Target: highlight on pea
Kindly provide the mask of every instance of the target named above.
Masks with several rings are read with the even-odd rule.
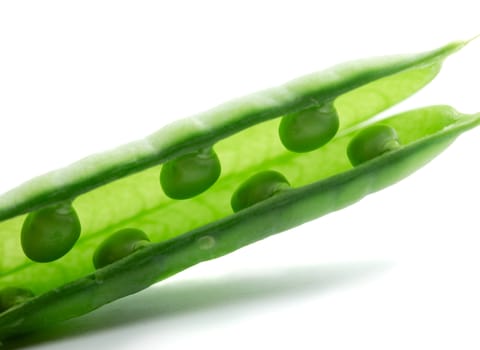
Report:
[[[329,142],[335,135],[339,128],[339,117],[332,103],[325,103],[324,105],[312,107],[302,111],[286,115],[281,120],[279,128],[279,135],[282,143],[289,151],[300,153],[312,151],[319,148]]]
[[[95,251],[93,258],[93,264],[97,270],[115,262],[127,256],[144,247],[150,243],[150,240],[146,233],[138,229],[131,228],[128,228],[117,231],[100,244]]]
[[[347,149],[347,153],[352,165],[356,166],[391,151],[398,149],[401,145],[396,130],[392,127],[387,125],[377,124],[368,127],[360,131],[350,142]]]
[[[63,202],[51,206],[40,209],[29,214],[25,220],[21,232],[21,245],[26,256],[32,260],[38,262],[50,262],[58,259],[62,257],[70,251],[80,236],[81,226],[77,213],[70,202]]]
[[[161,171],[160,180],[163,189],[166,195],[173,199],[187,199],[195,196],[205,191],[215,183],[219,177],[221,172],[221,166],[217,155],[212,148],[206,148],[184,155],[169,161],[164,164]]]
[[[234,212],[237,212],[274,196],[289,189],[290,185],[286,178],[279,172],[270,170],[257,173],[246,180],[239,186],[233,194],[231,200],[231,206]]]

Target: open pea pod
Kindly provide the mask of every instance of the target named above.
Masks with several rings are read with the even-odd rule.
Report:
[[[373,116],[413,94],[434,78],[446,57],[464,46],[465,42],[455,42],[430,52],[349,62],[225,104],[199,115],[176,122],[142,140],[82,160],[67,167],[36,178],[0,197],[0,290],[0,306],[5,310],[0,315],[0,340],[48,326],[89,312],[105,304],[138,291],[202,261],[219,257],[249,244],[346,206],[407,176],[444,150],[458,135],[480,123],[480,115],[463,115],[446,106],[427,107],[391,117],[365,130],[364,126]]]

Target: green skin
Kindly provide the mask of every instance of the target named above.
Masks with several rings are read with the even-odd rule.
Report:
[[[15,306],[23,303],[34,297],[34,294],[29,290],[21,288],[9,287],[0,290],[0,312],[7,310]]]
[[[290,188],[290,185],[285,177],[277,171],[264,171],[254,175],[248,179],[233,193],[231,201],[231,206],[234,212],[237,212],[276,195]]]
[[[219,177],[221,172],[221,166],[218,157],[211,148],[184,155],[168,162],[163,165],[160,176],[160,182],[165,193],[169,197],[173,199],[187,199],[195,196],[205,191],[213,185]]]
[[[279,136],[283,145],[290,151],[300,153],[312,151],[324,145],[334,137],[339,127],[339,118],[333,104],[329,103],[322,106],[307,109],[303,111],[287,115],[282,118],[279,129]]]
[[[0,197],[0,232],[3,240],[14,246],[26,214],[62,200],[75,198],[74,204],[83,224],[82,236],[70,253],[63,258],[50,264],[34,264],[24,257],[20,249],[2,250],[7,262],[0,278],[1,287],[16,286],[30,289],[38,296],[3,313],[0,317],[0,340],[39,329],[89,312],[105,304],[138,291],[200,262],[219,257],[256,241],[344,207],[409,175],[444,150],[459,134],[480,124],[480,115],[463,115],[446,106],[436,106],[407,112],[384,120],[382,124],[394,128],[402,142],[402,147],[353,167],[347,156],[347,147],[365,121],[409,96],[433,79],[438,72],[443,59],[466,43],[454,43],[431,52],[350,63],[296,80],[286,85],[233,101],[196,117],[178,122],[145,139],[79,162],[66,169],[40,177]],[[200,195],[181,201],[167,198],[158,183],[160,164],[214,145],[222,166],[222,174],[211,188]],[[335,137],[323,147],[311,152],[299,154],[285,149],[278,134],[279,117],[329,103],[334,105],[340,119],[340,127]],[[287,179],[292,188],[233,213],[229,205],[234,193],[244,181],[256,173],[268,170],[276,171]],[[95,248],[113,233],[125,227],[132,227],[147,232],[153,243],[97,270],[92,265]]]
[[[397,134],[394,128],[386,125],[377,124],[361,130],[350,142],[347,148],[347,154],[353,166],[358,165],[375,158],[383,154],[394,150],[400,147],[400,142]]]
[[[115,262],[129,255],[148,244],[150,241],[147,235],[141,230],[131,228],[127,228],[116,232],[98,246],[93,256],[93,263],[96,269],[99,269]]]
[[[50,262],[60,258],[69,252],[80,236],[81,226],[78,216],[70,202],[65,202],[58,204],[43,208],[28,215],[23,224],[21,234],[21,242],[23,250],[26,256],[32,260],[38,262]]]

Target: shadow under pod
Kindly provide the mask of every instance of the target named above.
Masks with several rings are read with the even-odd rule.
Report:
[[[193,280],[184,280],[153,287],[105,306],[89,314],[54,326],[26,336],[8,341],[3,344],[7,349],[16,349],[58,341],[62,339],[83,336],[119,327],[123,327],[136,322],[160,318],[164,319],[174,317],[180,314],[190,314],[204,310],[227,308],[233,305],[245,307],[260,300],[269,300],[280,297],[298,297],[302,294],[311,293],[319,294],[328,290],[357,282],[382,272],[392,267],[393,263],[386,261],[373,261],[371,262],[352,262],[326,265],[310,266],[297,266],[275,270],[251,271],[247,274],[236,274],[217,278]]]

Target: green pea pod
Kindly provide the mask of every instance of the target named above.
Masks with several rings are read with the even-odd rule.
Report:
[[[480,124],[480,115],[463,115],[446,106],[436,106],[410,111],[382,120],[380,124],[393,128],[401,146],[384,150],[353,167],[347,155],[348,145],[372,117],[416,92],[435,77],[446,57],[464,46],[465,42],[455,42],[430,52],[350,62],[290,82],[285,85],[232,101],[204,113],[168,126],[142,140],[82,160],[70,166],[34,179],[0,197],[0,228],[2,261],[0,273],[0,288],[23,288],[32,291],[32,297],[0,314],[0,340],[48,326],[89,312],[107,303],[136,292],[200,262],[221,256],[254,242],[351,204],[368,194],[393,184],[422,166],[446,148],[459,134]],[[28,214],[62,202],[71,202],[81,223],[82,233],[72,250],[57,260],[41,264],[31,261],[24,255],[20,242],[21,227]],[[302,153],[286,150],[278,134],[282,116],[294,114],[320,106],[322,112],[332,110],[339,118],[338,129],[316,144],[308,134],[308,147],[299,147]],[[203,177],[200,184],[193,182],[192,192],[181,193],[182,200],[172,199],[163,192],[159,179],[163,163],[180,159],[182,164],[191,154],[214,149],[213,159],[218,158],[222,169],[214,160],[215,171],[198,168]],[[230,207],[232,196],[238,188],[248,194],[248,179],[258,172],[273,171],[282,175],[291,187],[269,193],[258,201],[248,199],[248,203],[234,214]],[[110,247],[116,243],[106,239],[126,227],[141,231],[141,249],[131,249],[95,269],[92,259],[98,246]],[[302,138],[295,138],[295,145],[301,144]]]

